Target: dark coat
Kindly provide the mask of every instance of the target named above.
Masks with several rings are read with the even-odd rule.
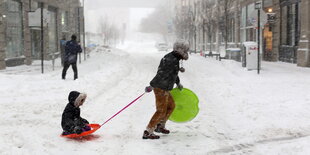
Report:
[[[81,93],[74,91],[72,91],[69,95],[68,100],[69,98],[69,102],[65,108],[63,112],[62,117],[61,125],[64,131],[71,133],[73,133],[75,128],[82,128],[87,124],[89,124],[89,122],[85,119],[80,116],[80,108],[75,106],[74,103],[76,99],[79,95]]]
[[[178,78],[179,66],[179,61],[181,60],[181,56],[174,51],[173,51],[169,53],[162,58],[156,75],[152,80],[150,83],[151,86],[155,88],[159,88],[167,91],[172,90],[175,83],[178,84],[180,83],[179,76]]]
[[[69,40],[71,41],[66,42],[65,51],[65,57],[64,61],[67,62],[72,63],[70,64],[75,63],[76,63],[77,59],[77,54],[82,52],[82,49],[80,45],[74,40]]]

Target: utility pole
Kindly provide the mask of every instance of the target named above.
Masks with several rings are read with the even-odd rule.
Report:
[[[76,8],[78,9],[77,13],[78,11],[78,37],[79,41],[78,39],[80,45],[81,43],[81,25],[80,27],[81,23],[81,12],[80,14],[81,8],[80,7]],[[79,57],[79,64],[81,64],[81,53],[78,53]]]
[[[83,38],[84,52],[84,60],[86,60],[86,51],[87,53],[86,48],[86,42],[85,35],[86,37],[85,32],[85,0],[83,0]]]
[[[40,3],[41,7],[41,71],[43,75],[44,71],[44,33],[43,18],[43,13],[44,15],[43,11],[43,7],[44,3]]]
[[[257,61],[258,59],[257,64],[257,74],[260,74],[260,10],[262,6],[261,7],[262,3],[263,2],[258,1],[260,2],[256,2],[255,5],[255,9],[257,9],[258,10],[257,15],[257,30],[258,28],[257,35],[257,40],[258,44],[257,49]]]

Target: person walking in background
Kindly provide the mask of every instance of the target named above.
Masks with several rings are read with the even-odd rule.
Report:
[[[67,43],[66,38],[64,35],[60,41],[60,50],[61,54],[60,52],[61,58],[61,65],[64,66],[65,52],[66,41]]]
[[[65,50],[64,65],[62,73],[62,79],[65,80],[67,71],[71,64],[74,74],[74,79],[75,81],[78,77],[77,62],[77,55],[82,52],[82,48],[81,47],[76,40],[77,39],[76,35],[72,35],[70,41],[66,42]]]
[[[154,131],[159,133],[168,134],[171,132],[165,128],[166,122],[173,111],[175,107],[174,101],[169,91],[173,89],[174,84],[176,83],[178,88],[182,89],[183,87],[180,82],[178,74],[179,71],[184,72],[186,71],[183,67],[179,68],[179,60],[188,60],[188,55],[189,45],[186,43],[181,41],[174,43],[173,51],[169,53],[162,58],[156,75],[150,83],[150,86],[146,87],[145,90],[146,92],[150,92],[154,90],[156,101],[156,111],[148,124],[146,129],[143,134],[143,139],[159,139],[160,136],[153,134]]]

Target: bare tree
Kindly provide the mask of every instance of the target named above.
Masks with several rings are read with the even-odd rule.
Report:
[[[190,39],[190,37],[189,35],[192,28],[192,20],[190,16],[189,15],[188,10],[183,9],[181,10],[177,10],[178,13],[177,13],[175,18],[174,19],[175,32],[177,36],[177,38],[188,40]]]
[[[207,31],[207,35],[208,39],[210,42],[210,47],[209,52],[212,53],[212,40],[214,27],[216,27],[216,17],[214,17],[215,13],[215,2],[212,0],[203,0],[201,5],[202,9],[200,14],[202,19],[203,29]],[[205,45],[205,42],[204,43]]]
[[[140,30],[141,32],[150,33],[157,33],[162,35],[165,40],[169,32],[170,33],[171,33],[169,27],[170,26],[172,26],[168,24],[172,24],[172,18],[170,17],[170,13],[169,9],[165,6],[158,6],[154,11],[153,13],[152,13],[147,17],[143,19],[142,20],[140,24]]]
[[[120,40],[120,33],[119,35],[120,30],[114,24],[110,24],[108,19],[106,15],[103,19],[103,17],[100,18],[99,25],[99,33],[100,33],[103,40],[104,45],[108,45],[115,44]]]
[[[176,15],[174,19],[175,35],[176,33],[177,38],[187,40],[189,41],[191,48],[194,44],[194,49],[196,52],[196,41],[197,17],[198,13],[197,12],[197,2],[194,2],[192,6],[183,6],[179,8],[177,8],[176,13]]]
[[[235,3],[237,0],[218,0],[218,4],[219,10],[220,19],[218,19],[220,23],[220,28],[222,32],[222,35],[225,41],[225,51],[227,48],[228,36],[229,20],[228,20],[233,10],[233,7]]]

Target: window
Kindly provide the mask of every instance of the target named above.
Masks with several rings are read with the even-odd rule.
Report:
[[[64,11],[63,13],[62,11],[61,18],[62,31],[65,32],[63,31],[68,31],[68,27],[69,17],[68,11]]]
[[[300,31],[300,11],[299,13],[300,7],[300,0],[280,0],[280,17],[281,15],[280,22],[280,26],[281,30],[280,37],[279,58],[280,61],[295,63],[297,62],[297,49],[299,41]]]
[[[254,5],[254,3],[251,4],[246,6],[242,8],[241,17],[242,18],[241,21],[241,40],[242,42],[249,41],[256,41],[257,39],[256,33],[255,24],[257,18],[257,14],[252,12],[256,11],[255,10]]]
[[[58,48],[57,33],[57,25],[56,18],[57,20],[57,15],[56,10],[58,9],[51,7],[49,7],[50,20],[48,24],[49,43],[49,54],[55,54],[53,53],[57,52]]]
[[[13,0],[8,0],[6,4],[7,14],[7,19],[6,36],[6,40],[7,44],[6,49],[6,57],[9,58],[19,57],[23,55],[23,33],[22,14],[22,7],[21,2]]]
[[[234,40],[235,34],[235,22],[234,18],[229,18],[228,21],[228,30],[227,28],[228,32],[228,37],[227,38],[228,42],[234,42],[235,38]]]
[[[299,37],[300,26],[299,19],[299,3],[296,3],[287,5],[281,7],[281,43],[282,45],[297,46],[299,41],[298,39]]]
[[[30,4],[29,8],[30,6],[30,11],[36,11],[39,7],[39,3],[34,1],[35,0],[30,0]]]

